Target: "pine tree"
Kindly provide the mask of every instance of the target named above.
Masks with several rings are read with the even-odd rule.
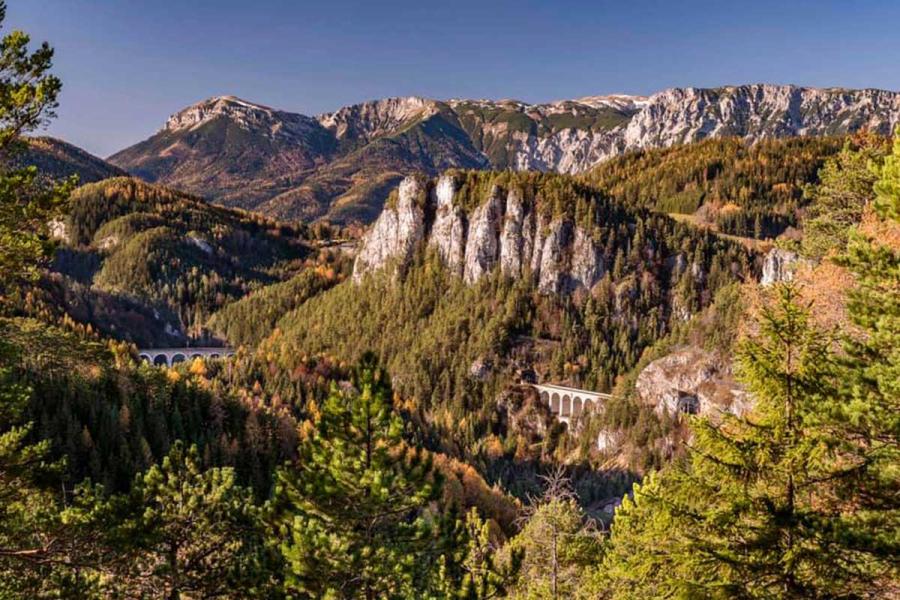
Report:
[[[440,514],[432,506],[439,497],[439,479],[426,452],[405,443],[403,421],[392,406],[392,391],[386,376],[369,354],[357,366],[352,388],[342,389],[334,385],[306,439],[300,443],[297,463],[279,470],[275,502],[280,514],[280,532],[286,567],[285,583],[287,591],[300,597],[379,598],[427,597],[438,575],[438,565],[453,555]]]
[[[600,537],[593,523],[584,515],[562,466],[544,478],[545,490],[539,498],[534,498],[523,519],[522,531],[511,540],[505,551],[513,562],[521,559],[521,574],[509,597],[523,599],[557,599],[575,597],[584,583],[584,575],[599,553]]]
[[[861,134],[846,143],[840,152],[826,161],[819,173],[819,183],[808,188],[806,194],[811,201],[804,227],[802,246],[803,253],[814,258],[821,258],[832,252],[842,253],[846,247],[851,228],[860,223],[864,211],[874,198],[873,185],[878,177],[877,169],[872,169],[881,163],[887,150],[884,138],[870,134]]]
[[[34,571],[45,561],[52,557],[56,549],[49,534],[57,519],[54,496],[39,481],[53,466],[49,459],[49,443],[45,441],[34,443],[28,441],[32,425],[21,420],[30,397],[30,389],[14,380],[8,367],[0,366],[0,422],[4,425],[0,431],[0,582],[0,597],[5,592],[23,590],[27,579],[38,576]]]
[[[36,277],[40,263],[48,254],[44,233],[48,216],[67,194],[72,183],[56,186],[39,183],[35,167],[15,168],[15,159],[25,144],[22,135],[35,129],[52,117],[61,84],[59,79],[50,73],[53,51],[46,42],[32,52],[29,35],[15,29],[0,40],[0,310],[7,310],[9,297],[19,290],[19,285]],[[51,563],[63,568],[68,539],[61,530],[56,490],[49,486],[62,464],[50,460],[48,441],[34,441],[33,424],[24,419],[32,390],[16,378],[8,365],[11,350],[0,342],[0,593],[27,594],[53,577]],[[6,18],[6,4],[0,0],[0,27]]]
[[[84,486],[80,491],[78,506],[71,511],[72,517],[93,523],[103,531],[102,541],[114,556],[108,562],[110,579],[107,593],[177,600],[181,598],[266,598],[272,593],[274,556],[267,544],[261,518],[250,491],[236,484],[234,471],[230,468],[201,469],[196,445],[189,448],[177,441],[162,462],[137,477],[132,489],[126,496],[105,498],[101,490]]]
[[[832,502],[830,483],[839,467],[830,453],[829,438],[817,424],[822,412],[837,401],[835,361],[829,347],[829,337],[810,324],[809,309],[798,304],[798,290],[787,284],[762,312],[758,335],[741,343],[737,360],[738,370],[756,405],[746,417],[700,418],[693,423],[694,436],[689,459],[637,489],[633,501],[626,500],[617,517],[603,571],[612,598],[648,597],[661,592],[672,596],[738,598],[809,598],[853,596],[859,592],[858,570],[867,560],[857,550],[835,543],[829,526],[845,508]]]
[[[61,84],[60,80],[48,72],[52,66],[53,50],[46,42],[34,51],[29,51],[30,37],[23,32],[15,30],[4,36],[0,42],[0,274],[0,299],[15,289],[15,284],[31,280],[37,275],[39,262],[46,257],[47,246],[44,235],[49,212],[59,205],[74,185],[74,180],[58,186],[39,182],[36,167],[16,168],[14,158],[23,149],[22,135],[39,127],[54,115]],[[0,0],[0,26],[5,19],[7,5]]]
[[[842,401],[823,414],[821,426],[827,431],[841,467],[840,476],[835,478],[835,496],[849,507],[834,524],[834,537],[837,543],[865,555],[868,559],[859,576],[871,580],[871,586],[887,585],[894,594],[898,592],[900,544],[900,135],[894,138],[893,153],[886,158],[875,185],[878,238],[869,238],[857,233],[851,235],[847,254],[839,261],[855,274],[856,285],[849,295],[848,314],[859,332],[846,337],[846,358],[842,363]]]

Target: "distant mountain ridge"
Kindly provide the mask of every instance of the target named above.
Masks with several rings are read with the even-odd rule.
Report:
[[[41,175],[54,179],[64,179],[76,174],[81,184],[90,183],[113,177],[128,175],[125,171],[71,144],[55,138],[44,136],[26,138],[27,144],[22,153],[14,156],[14,164],[22,166],[36,166]]]
[[[883,90],[820,89],[785,85],[754,84],[716,88],[673,88],[649,96],[609,95],[537,104],[508,100],[435,100],[419,97],[391,98],[361,103],[314,117],[282,111],[229,96],[208,99],[175,113],[155,136],[108,157],[111,163],[145,179],[200,194],[222,204],[253,209],[282,218],[371,222],[379,213],[389,190],[407,175],[418,171],[433,176],[449,168],[533,170],[580,173],[611,157],[631,151],[688,143],[712,137],[739,137],[751,142],[777,137],[832,135],[867,129],[887,135],[900,121],[900,93]]]

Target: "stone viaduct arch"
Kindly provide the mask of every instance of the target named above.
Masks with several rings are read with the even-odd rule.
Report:
[[[215,359],[233,355],[234,351],[230,348],[218,347],[188,347],[184,348],[163,348],[139,349],[138,353],[141,360],[157,366],[166,366],[171,367],[179,363],[195,359],[193,358]]]
[[[569,423],[571,418],[579,416],[584,412],[602,408],[604,402],[612,398],[612,395],[548,383],[544,384],[532,384],[539,394],[542,402],[546,404],[559,421]]]

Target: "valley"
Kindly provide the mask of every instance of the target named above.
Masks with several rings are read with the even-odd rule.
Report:
[[[626,600],[649,598],[891,598],[900,596],[900,476],[900,92],[769,84],[672,88],[647,95],[599,95],[544,103],[458,98],[388,97],[309,117],[222,94],[176,111],[154,135],[102,159],[60,139],[39,135],[58,107],[62,82],[52,73],[53,50],[13,31],[0,46],[0,598],[160,598]]]

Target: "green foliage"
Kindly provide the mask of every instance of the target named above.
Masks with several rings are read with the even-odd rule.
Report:
[[[129,178],[115,178],[81,187],[73,193],[66,223],[73,251],[82,251],[96,257],[97,265],[92,273],[81,272],[65,261],[57,261],[57,267],[72,278],[81,279],[87,276],[97,289],[119,296],[138,298],[152,306],[163,307],[178,316],[181,328],[197,336],[210,315],[231,301],[261,286],[283,280],[298,271],[309,250],[302,240],[298,229],[247,213],[210,206],[201,199]]]
[[[492,538],[490,525],[482,520],[476,508],[472,508],[466,516],[464,537],[468,544],[463,552],[460,581],[445,579],[447,588],[444,596],[462,599],[467,599],[505,597],[507,588],[518,574],[521,567],[521,553],[515,551],[508,554],[507,563],[501,566],[496,543]]]
[[[871,135],[859,135],[846,142],[839,153],[829,158],[819,173],[819,184],[808,187],[807,194],[810,201],[807,217],[803,224],[804,234],[802,242],[802,252],[811,258],[820,259],[831,253],[842,253],[846,248],[850,230],[861,222],[864,210],[874,200],[873,186],[878,177],[877,169],[887,152],[887,144],[884,138]]]
[[[752,412],[742,417],[724,415],[718,420],[706,418],[695,420],[690,459],[640,487],[618,513],[601,576],[611,597],[633,598],[667,594],[675,596],[778,598],[860,597],[873,585],[882,572],[864,549],[843,542],[839,524],[847,510],[868,494],[859,488],[851,496],[834,494],[833,483],[845,477],[846,462],[835,453],[835,440],[821,424],[821,417],[842,406],[838,392],[839,371],[827,336],[810,324],[808,309],[797,304],[797,291],[788,286],[781,288],[773,306],[763,310],[759,335],[744,342],[738,354],[739,373],[757,402]]]
[[[297,308],[311,298],[335,285],[338,281],[334,274],[312,269],[307,269],[296,276],[284,282],[267,286],[239,300],[228,305],[213,315],[207,324],[208,328],[225,339],[235,346],[255,346],[272,332],[278,320],[285,314]]]
[[[440,556],[447,556],[446,539],[442,537],[442,517],[429,508],[429,503],[438,499],[440,483],[428,454],[405,443],[403,422],[392,406],[392,392],[385,373],[378,369],[373,359],[366,357],[357,369],[352,389],[333,389],[299,447],[296,465],[279,470],[276,497],[280,518],[279,533],[286,563],[285,588],[304,597],[353,598],[399,598],[425,596],[434,583]]]
[[[743,247],[649,211],[629,209],[595,194],[569,177],[529,173],[489,173],[450,171],[459,186],[454,201],[465,211],[475,210],[497,186],[502,192],[514,190],[541,214],[586,228],[602,246],[602,258],[609,271],[593,290],[565,297],[539,293],[531,277],[506,278],[497,270],[470,286],[449,272],[435,252],[426,249],[416,255],[402,277],[394,278],[387,272],[377,273],[356,284],[346,282],[305,302],[277,322],[277,332],[261,344],[260,356],[266,370],[291,373],[306,356],[322,353],[352,362],[369,350],[383,357],[401,395],[413,404],[412,413],[433,436],[434,448],[469,458],[484,453],[486,435],[500,435],[506,456],[513,457],[519,444],[506,428],[493,400],[514,380],[516,360],[526,356],[546,378],[570,381],[593,389],[610,390],[619,376],[633,367],[644,352],[686,318],[710,303],[715,291],[751,270],[751,256]],[[263,384],[270,394],[286,394],[290,384],[270,376]],[[473,366],[486,365],[485,374],[473,374]],[[506,484],[521,485],[508,470]]]
[[[55,499],[41,484],[41,480],[54,470],[49,455],[49,443],[45,441],[30,443],[29,439],[33,424],[22,421],[31,392],[27,387],[15,381],[7,366],[3,364],[0,368],[0,583],[0,597],[9,597],[39,577],[34,568],[53,554],[53,549],[47,538],[56,524],[57,516],[54,510]]]
[[[649,207],[662,212],[691,214],[701,209],[700,216],[724,233],[754,237],[773,237],[791,225],[796,225],[798,212],[804,202],[803,192],[806,185],[816,181],[817,172],[825,159],[839,150],[843,142],[841,138],[808,137],[765,140],[751,146],[736,138],[708,139],[697,143],[632,153],[606,161],[583,177],[585,181],[629,205]]]
[[[521,569],[516,584],[512,587],[509,597],[516,599],[552,599],[584,597],[579,594],[586,583],[584,577],[589,567],[597,561],[601,545],[601,538],[593,523],[585,517],[561,468],[545,478],[546,487],[542,497],[534,499],[524,517],[522,530],[509,543],[503,551],[514,560],[522,560]]]
[[[115,556],[97,567],[105,574],[102,592],[116,597],[205,598],[210,597],[233,598],[266,597],[274,591],[273,573],[278,572],[271,563],[274,559],[267,544],[259,509],[255,507],[250,491],[237,485],[234,472],[231,468],[202,470],[196,446],[186,449],[182,443],[176,443],[161,463],[137,477],[127,496],[105,499],[95,490],[83,487],[68,515],[70,519],[83,518],[97,520],[102,514],[104,539]]]
[[[870,560],[861,574],[875,579],[875,583],[888,584],[898,581],[897,557],[900,553],[900,468],[900,329],[900,221],[900,140],[895,136],[892,154],[886,157],[875,187],[879,237],[869,238],[857,233],[851,235],[847,252],[840,262],[854,273],[857,284],[851,292],[848,313],[859,332],[845,341],[846,356],[841,365],[842,400],[822,416],[821,423],[836,451],[842,466],[841,477],[836,480],[836,495],[847,500],[852,509],[843,513],[835,526],[835,541],[850,550],[863,553]]]
[[[128,356],[110,353],[103,345],[82,340],[77,335],[30,320],[0,320],[0,333],[15,353],[8,366],[13,369],[14,381],[31,389],[30,401],[25,414],[34,423],[33,430],[50,443],[53,457],[66,456],[65,481],[76,483],[87,477],[115,492],[128,490],[135,474],[159,462],[177,439],[198,445],[205,466],[226,465],[234,466],[241,481],[254,487],[258,494],[268,493],[275,465],[292,456],[295,437],[291,415],[241,402],[236,393],[227,392],[219,381],[222,363],[207,363],[202,376],[183,371],[170,371],[135,365]]]
[[[48,254],[49,245],[46,240],[46,221],[67,195],[72,186],[72,181],[58,185],[38,181],[36,167],[15,167],[14,158],[23,151],[24,145],[20,138],[22,134],[36,129],[53,116],[62,82],[48,71],[52,65],[53,51],[46,42],[33,52],[29,50],[30,36],[15,29],[0,40],[0,265],[3,276],[0,285],[0,300],[6,301],[5,296],[15,289],[15,284],[36,279],[39,266]],[[0,2],[0,25],[6,19],[6,2]]]

